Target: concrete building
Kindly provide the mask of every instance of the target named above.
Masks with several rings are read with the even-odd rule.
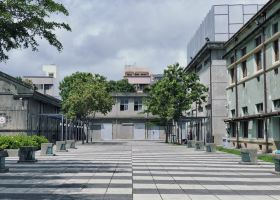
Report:
[[[143,114],[144,108],[143,102],[146,94],[142,93],[115,93],[117,94],[112,94],[115,100],[115,104],[110,112],[106,115],[98,113],[96,115],[92,120],[90,134],[90,138],[95,141],[98,140],[112,140],[119,139],[148,140],[164,140],[165,136],[164,128],[151,122],[156,119],[156,117],[148,115],[144,112]]]
[[[226,41],[248,21],[263,5],[253,4],[234,4],[230,5],[224,4],[226,5],[214,5],[210,10],[200,25],[200,26],[196,31],[194,35],[187,45],[187,49],[188,63],[191,62],[191,58],[194,58],[195,56],[205,44],[205,39],[206,39],[212,42],[217,41],[217,42]]]
[[[60,100],[50,96],[42,94],[38,92],[33,90],[31,86],[25,84],[21,81],[2,72],[0,72],[0,134],[17,134],[22,133],[31,135],[34,134],[45,135],[50,141],[54,141],[60,138],[61,132],[61,128],[59,125],[61,121],[56,118],[47,116],[53,115],[54,116],[58,114],[60,110]]]
[[[280,14],[280,1],[276,0],[270,0],[267,4],[234,35],[225,45],[226,50],[225,59],[227,60],[228,80],[229,78],[228,86],[226,90],[227,96],[227,107],[228,119],[226,120],[232,144],[235,146],[248,147],[256,147],[266,151],[271,147],[278,144],[279,150],[280,132],[280,83],[279,68],[280,64],[279,59],[279,41],[280,34],[279,30]]]
[[[216,144],[222,144],[226,136],[226,127],[223,120],[227,117],[226,107],[226,95],[225,91],[227,84],[227,78],[226,61],[222,58],[225,52],[224,43],[260,9],[261,5],[255,4],[246,5],[238,4],[236,5],[214,5],[211,9],[191,40],[187,43],[188,63],[185,69],[186,74],[192,72],[197,74],[200,78],[200,82],[207,86],[209,90],[207,102],[201,105],[193,104],[191,109],[186,112],[187,132],[189,139],[202,140],[205,142],[213,142]]]
[[[150,85],[152,81],[152,75],[149,69],[147,68],[142,67],[138,67],[131,65],[127,65],[126,64],[123,78],[128,80],[129,83],[135,86],[136,91],[140,93],[143,92],[144,88]]]
[[[23,79],[26,79],[32,81],[32,82],[37,89],[37,91],[43,94],[49,95],[54,97],[59,98],[58,83],[58,77],[57,66],[53,65],[45,65],[43,66],[42,67],[43,75],[29,76],[23,76]]]

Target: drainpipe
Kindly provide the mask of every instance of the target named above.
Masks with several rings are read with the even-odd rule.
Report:
[[[265,29],[263,26],[262,31],[262,35],[263,49],[262,47],[263,55],[263,63],[264,79],[264,111],[266,115],[267,113],[267,84],[266,67],[266,56],[265,49],[266,51],[266,46],[264,42],[265,42]],[[268,130],[267,117],[264,118],[265,128],[265,135],[266,149],[266,153],[267,153],[269,149],[268,146]]]
[[[236,115],[235,117],[238,117],[239,115],[239,109],[238,94],[238,87],[237,83],[238,79],[238,73],[237,66],[235,63],[234,68],[234,72],[235,78],[234,76],[235,82],[235,90],[236,96],[235,94],[236,100],[235,98],[236,103],[236,107],[235,111]],[[239,141],[239,131],[238,122],[235,122],[236,130],[236,138],[237,148],[239,149],[240,146]],[[237,59],[237,51],[235,48],[234,54],[235,62]]]
[[[206,142],[212,143],[213,142],[214,144],[214,141],[212,141],[213,137],[213,97],[212,92],[213,94],[212,89],[212,51],[210,48],[210,99],[211,103],[210,106],[211,104],[210,111],[210,132],[209,141]]]

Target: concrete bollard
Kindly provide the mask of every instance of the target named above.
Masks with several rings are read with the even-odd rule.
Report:
[[[66,146],[66,142],[64,141],[56,141],[56,152],[67,152]]]
[[[257,154],[258,150],[256,149],[250,149],[242,148],[241,151],[241,162],[238,163],[243,164],[249,164],[247,165],[253,164],[257,164]]]
[[[188,140],[187,143],[187,148],[194,148],[195,146],[195,141],[193,140]]]
[[[8,155],[7,151],[3,150],[1,150],[0,153],[0,173],[4,173],[9,172],[9,167],[8,169],[5,165],[5,157],[8,157]]]
[[[275,169],[275,173],[279,175],[280,175],[280,154],[276,154],[277,155],[274,155]]]
[[[204,142],[202,141],[196,141],[195,144],[195,150],[199,151],[204,150]]]
[[[54,156],[53,149],[54,144],[52,143],[42,143],[41,146],[41,151],[40,155],[43,156]]]
[[[66,149],[76,149],[75,144],[75,140],[66,140]]]
[[[213,143],[206,143],[206,152],[216,152],[216,145]]]
[[[20,147],[19,152],[19,158],[18,163],[33,163],[38,161],[35,159],[35,155],[36,147],[30,146],[23,146],[25,147]]]

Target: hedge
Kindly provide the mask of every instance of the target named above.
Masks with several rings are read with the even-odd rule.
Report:
[[[3,149],[17,149],[23,146],[34,146],[38,149],[40,149],[41,145],[41,143],[47,143],[49,142],[47,138],[43,136],[39,136],[35,135],[31,136],[22,135],[18,135],[12,136],[3,135],[1,136],[0,137],[0,150]]]

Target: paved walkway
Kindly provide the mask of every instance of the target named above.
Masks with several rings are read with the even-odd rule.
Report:
[[[0,174],[0,199],[79,199],[83,200],[92,199],[121,200],[190,200],[227,200],[239,200],[243,199],[264,200],[280,199],[280,176],[272,175],[273,165],[263,163],[255,166],[238,165],[239,157],[232,155],[220,153],[211,154],[203,152],[194,151],[183,146],[169,145],[158,142],[138,142],[115,142],[88,144],[66,153],[58,153],[58,156],[50,157],[38,157],[39,162],[35,164],[18,164],[15,159],[7,158],[7,164],[10,169],[10,173]]]

